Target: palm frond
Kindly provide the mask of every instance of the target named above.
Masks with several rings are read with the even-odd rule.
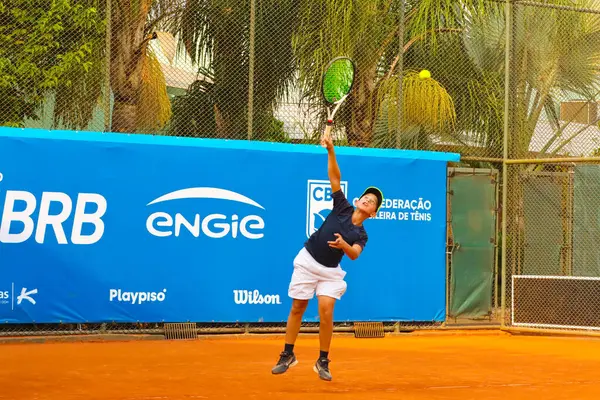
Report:
[[[510,139],[512,156],[523,156],[529,149],[541,118],[546,117],[555,132],[542,148],[545,152],[552,143],[559,139],[565,127],[559,120],[557,105],[562,97],[576,95],[591,101],[596,98],[600,88],[599,79],[600,33],[600,23],[597,15],[531,7],[515,7],[516,24],[513,45],[515,63],[510,75],[516,87],[511,95],[514,106],[513,122]],[[472,63],[476,66],[478,75],[468,87],[473,103],[459,119],[470,124],[460,128],[470,140],[484,146],[501,148],[504,88],[505,16],[503,12],[488,11],[480,14],[468,14],[465,22],[464,45]],[[577,5],[584,6],[592,0],[577,0]],[[554,0],[556,4],[573,4],[567,0]],[[478,121],[482,124],[471,124]]]
[[[170,119],[172,113],[170,100],[166,90],[166,85],[165,78],[158,60],[154,54],[148,49],[142,60],[141,79],[138,100],[138,109],[136,125],[139,132],[148,132],[152,133],[162,130]]]
[[[482,13],[470,13],[466,16],[463,34],[463,41],[467,54],[478,68],[482,71],[502,71],[505,61],[505,21],[503,11],[493,8]]]
[[[417,71],[407,70],[402,81],[403,89],[403,106],[401,126],[401,130],[416,126],[439,132],[453,129],[456,123],[456,116],[453,101],[446,89],[433,79],[421,79]],[[381,83],[377,96],[377,104],[381,104],[381,108],[387,113],[388,119],[386,125],[390,131],[398,131],[398,111],[399,77],[395,75]]]
[[[389,11],[396,1],[388,0],[355,1],[351,0],[326,0],[322,1],[309,1],[304,3],[302,8],[300,25],[293,39],[294,52],[298,58],[299,84],[305,93],[309,93],[316,99],[320,89],[321,76],[327,63],[334,57],[343,55],[352,57],[357,64],[358,74],[370,69],[373,65],[377,66],[382,60],[381,47],[383,43],[393,44],[388,39],[397,31],[398,25],[397,15]]]
[[[462,27],[467,16],[471,13],[483,13],[500,6],[484,0],[464,0],[460,1],[452,0],[420,0],[408,3],[414,11],[414,16],[407,21],[407,27],[411,36],[423,36],[431,42],[435,51],[437,43],[437,32],[443,28],[447,28]]]

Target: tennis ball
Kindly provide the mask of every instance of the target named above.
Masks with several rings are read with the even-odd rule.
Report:
[[[419,77],[422,79],[426,79],[431,77],[431,73],[427,70],[422,70],[421,72],[420,70]]]

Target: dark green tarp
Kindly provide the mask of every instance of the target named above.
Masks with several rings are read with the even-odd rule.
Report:
[[[455,246],[452,253],[450,276],[450,293],[449,316],[455,318],[463,317],[474,318],[487,316],[492,312],[493,283],[495,260],[495,253],[494,246],[496,223],[496,213],[495,209],[496,197],[495,191],[496,185],[490,175],[463,174],[456,174],[450,178],[449,187],[452,192],[450,205],[452,214],[451,225],[451,232]]]
[[[522,269],[519,274],[530,275],[563,275],[561,263],[561,254],[564,245],[563,192],[568,179],[565,174],[555,173],[548,174],[544,173],[525,173],[522,179],[523,187],[523,227],[524,241]]]
[[[574,224],[573,229],[574,237],[573,244],[574,252],[573,275],[579,276],[600,277],[600,165],[583,165],[575,167],[574,192]]]

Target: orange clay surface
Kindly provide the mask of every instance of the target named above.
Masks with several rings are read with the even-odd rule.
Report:
[[[588,338],[573,338],[513,336],[502,333],[479,333],[466,332],[459,334],[409,334],[378,339],[356,339],[351,336],[334,336],[330,357],[333,382],[320,381],[311,368],[318,353],[318,338],[314,335],[301,335],[296,346],[299,364],[283,375],[273,376],[270,371],[283,345],[283,336],[258,336],[202,337],[193,341],[70,342],[56,343],[12,343],[0,345],[0,399],[39,400],[99,399],[108,400],[215,399],[399,399],[484,399],[583,400],[600,398],[600,340]]]

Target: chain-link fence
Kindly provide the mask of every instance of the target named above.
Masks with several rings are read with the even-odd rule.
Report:
[[[506,5],[505,22],[507,35],[506,127],[505,144],[506,168],[503,198],[505,221],[504,230],[503,297],[504,325],[521,329],[599,330],[600,297],[596,289],[599,279],[600,258],[596,257],[594,242],[600,232],[598,213],[600,205],[598,150],[600,146],[599,117],[597,113],[600,78],[600,5],[593,1],[539,3],[515,1]]]
[[[169,323],[141,322],[137,323],[79,323],[43,324],[0,324],[0,341],[4,338],[43,336],[98,336],[125,335],[149,335],[164,336]],[[250,323],[225,323],[203,322],[201,323],[192,323],[192,329],[200,335],[246,334],[275,333],[284,334],[286,327],[285,323],[262,323],[258,322]],[[445,325],[440,322],[408,322],[384,321],[377,329],[386,332],[404,333],[422,330],[440,329]],[[353,333],[358,330],[353,322],[334,322],[333,333]],[[303,322],[300,329],[300,333],[319,333],[319,322]]]
[[[347,54],[357,62],[357,78],[353,91],[336,116],[335,133],[339,145],[460,152],[463,162],[452,166],[472,169],[448,184],[468,187],[481,194],[482,202],[460,217],[461,197],[449,194],[448,286],[463,297],[486,288],[478,304],[448,296],[452,318],[495,315],[499,302],[504,325],[535,327],[598,327],[595,288],[600,272],[600,259],[595,249],[600,238],[600,165],[594,163],[600,155],[600,72],[600,4],[595,0],[552,0],[544,3],[518,0],[319,0],[35,0],[0,1],[0,125],[50,129],[63,129],[316,144],[327,116],[320,95],[320,75],[330,58]],[[111,325],[35,326],[33,330],[48,332],[161,331],[161,325]],[[262,329],[268,325],[198,325],[199,329],[234,330]],[[472,238],[473,259],[456,253],[455,239]],[[484,251],[471,234],[476,228],[491,234]],[[476,270],[481,286],[454,288],[455,282],[468,282]],[[27,332],[27,326],[5,326],[1,334]],[[457,272],[457,265],[467,259],[478,266]],[[430,70],[431,79],[419,78],[420,70]]]
[[[588,329],[600,329],[598,286],[600,282],[600,255],[597,244],[600,237],[600,164],[588,162],[560,162],[539,164],[527,163],[510,164],[507,198],[505,309],[505,324],[513,326],[531,328]]]
[[[344,54],[353,58],[358,66],[355,88],[335,119],[340,145],[446,150],[460,152],[466,162],[502,162],[505,130],[512,131],[509,158],[593,156],[600,146],[597,131],[598,12],[594,0],[560,1],[548,3],[470,0],[423,1],[377,0],[331,1],[132,0],[0,1],[0,91],[0,121],[1,125],[65,129],[313,143],[319,138],[326,115],[319,93],[322,70],[332,57]],[[432,79],[419,79],[418,71],[429,69]]]
[[[0,122],[4,125],[53,129],[66,129],[289,142],[316,143],[326,117],[320,94],[321,73],[331,58],[346,54],[356,61],[357,75],[352,94],[337,114],[335,131],[340,145],[461,151],[466,156],[499,160],[502,156],[503,109],[503,52],[501,46],[493,52],[481,47],[489,44],[482,38],[496,21],[481,20],[468,10],[458,15],[452,1],[362,0],[344,1],[232,0],[51,0],[29,2],[16,0],[0,2],[1,80]],[[503,6],[493,2],[484,4],[499,19]],[[432,79],[420,79],[418,72],[424,69],[430,70]],[[475,0],[464,2],[475,6]]]

